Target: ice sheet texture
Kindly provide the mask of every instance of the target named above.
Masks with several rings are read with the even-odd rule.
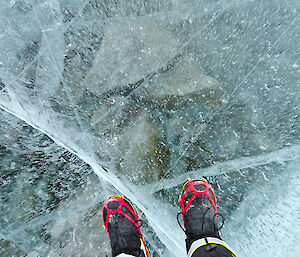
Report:
[[[91,167],[99,179],[99,186],[110,184],[99,202],[114,191],[124,194],[133,201],[146,221],[145,236],[153,254],[160,256],[184,256],[184,235],[176,224],[177,200],[180,187],[186,178],[205,175],[210,178],[219,198],[220,211],[229,222],[224,228],[224,239],[231,242],[241,256],[261,256],[261,251],[267,256],[282,256],[287,241],[296,243],[299,236],[299,220],[291,213],[297,213],[299,206],[293,190],[299,183],[299,152],[300,60],[299,1],[185,1],[175,0],[153,1],[100,1],[94,0],[54,1],[4,1],[0,8],[0,107],[26,122]],[[48,253],[55,241],[27,240],[26,232],[15,237],[5,225],[0,233],[14,244],[22,244],[25,254],[39,254],[45,241],[50,245]],[[282,190],[281,179],[285,182],[289,193],[272,198],[273,193]],[[8,144],[9,137],[3,136],[4,151],[12,151],[12,146]],[[66,243],[71,237],[64,238],[54,229],[50,234]],[[286,250],[289,256],[295,256],[299,251],[297,247]],[[9,126],[16,127],[14,122],[1,126],[6,134]],[[35,139],[28,139],[28,145],[32,145]],[[14,223],[8,213],[8,223]],[[34,223],[35,215],[29,219]],[[24,220],[21,227],[29,222]],[[66,177],[72,176],[66,171]]]

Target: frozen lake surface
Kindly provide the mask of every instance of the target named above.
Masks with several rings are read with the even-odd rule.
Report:
[[[299,256],[300,221],[299,216],[300,170],[300,2],[295,0],[281,1],[226,1],[186,0],[138,1],[62,0],[36,1],[30,0],[12,1],[4,0],[0,8],[0,159],[0,212],[0,256],[101,256],[110,255],[109,241],[102,223],[100,211],[105,198],[113,194],[125,194],[136,206],[145,225],[142,229],[152,256],[185,256],[184,234],[176,222],[179,190],[186,179],[205,176],[210,180],[218,197],[218,206],[226,221],[221,236],[240,256]]]

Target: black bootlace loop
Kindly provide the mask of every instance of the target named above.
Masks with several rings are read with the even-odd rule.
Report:
[[[140,225],[136,228],[139,229],[140,228],[145,224],[143,220],[139,219],[135,221],[137,222],[134,223],[134,225],[138,222],[140,222]]]
[[[142,237],[139,232],[138,234],[139,234],[137,237],[135,231],[135,229],[139,229],[140,228],[145,224],[143,220],[139,219],[137,220],[132,224],[134,225],[131,230],[132,234],[135,235],[137,238],[141,238]],[[140,224],[137,228],[137,226],[135,226],[137,222],[140,222]]]
[[[219,216],[223,217],[222,218],[222,225],[221,223],[220,227],[216,227],[215,223],[213,222],[214,228],[215,231],[218,232],[221,230],[224,224],[224,218],[222,214],[217,212],[216,212],[213,217],[213,221],[218,217]],[[185,231],[185,230],[181,224],[179,220],[179,216],[182,215],[183,217],[183,213],[182,212],[178,212],[177,216],[177,220],[178,224],[183,231],[184,233]],[[211,208],[210,206],[209,208],[207,208],[203,215],[202,226],[202,231],[204,228],[205,224],[204,220],[207,213]],[[142,225],[144,224],[140,225],[140,228]]]
[[[222,218],[222,225],[221,223],[220,227],[216,227],[215,223],[213,223],[214,225],[215,231],[218,232],[221,230],[224,224],[224,219],[223,215],[217,212],[216,212],[213,217],[213,219],[217,218],[217,216],[221,216]]]
[[[184,233],[185,231],[179,220],[179,215],[182,215],[183,218],[183,213],[181,212],[180,211],[177,215],[177,221],[180,227],[183,231]]]

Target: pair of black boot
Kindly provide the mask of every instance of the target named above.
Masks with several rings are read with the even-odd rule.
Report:
[[[196,257],[200,256],[203,257],[208,256],[212,257],[217,256],[235,256],[233,252],[227,244],[221,240],[219,231],[222,226],[218,228],[217,221],[217,216],[219,216],[217,212],[216,198],[212,189],[207,180],[203,178],[188,180],[184,185],[179,200],[181,211],[183,217],[184,231],[186,235],[186,247],[188,256]],[[123,196],[115,196],[107,199],[104,204],[102,212],[103,222],[110,239],[113,257],[123,253],[137,257],[150,257],[150,255],[140,229],[139,218],[137,213],[130,201]]]

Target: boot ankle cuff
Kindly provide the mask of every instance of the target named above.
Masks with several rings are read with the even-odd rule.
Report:
[[[191,236],[191,235],[186,237],[185,242],[186,240],[186,251],[188,252],[192,244],[196,241],[201,239],[205,240],[205,238],[215,238],[219,240],[221,240],[220,234],[218,233],[215,235],[205,235]]]
[[[203,238],[193,241],[188,250],[187,249],[188,256],[192,256],[190,255],[197,249],[201,247],[213,247],[207,251],[209,251],[214,248],[217,246],[215,245],[221,245],[234,254],[233,256],[235,256],[235,255],[231,247],[226,243],[220,239],[215,237],[207,237]]]

